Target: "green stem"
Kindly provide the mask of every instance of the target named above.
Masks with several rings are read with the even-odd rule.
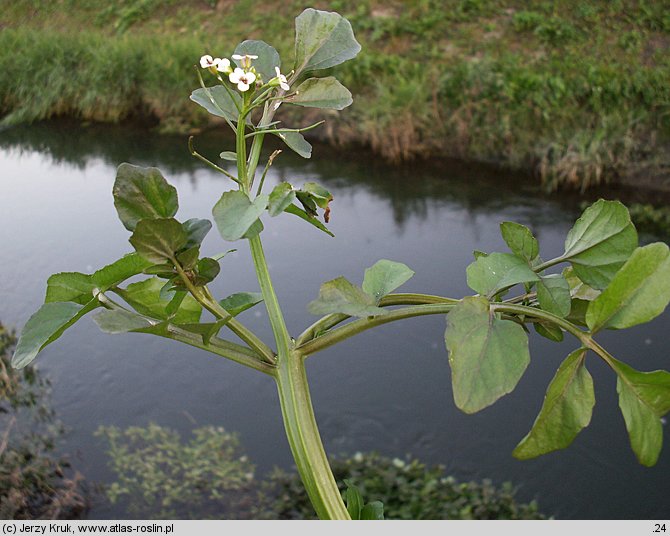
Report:
[[[258,355],[249,356],[243,347],[239,347],[233,343],[214,337],[206,345],[202,340],[200,335],[191,333],[175,326],[169,325],[167,334],[160,335],[204,350],[226,358],[230,360],[255,370],[262,372],[276,378],[277,372],[275,367],[258,359]]]
[[[193,146],[193,136],[190,136],[188,140],[188,146],[190,154],[217,171],[225,175],[229,178],[235,182],[239,184],[240,182],[236,177],[207,159],[196,151]]]
[[[195,287],[177,260],[174,258],[171,260],[185,285],[193,297],[206,309],[216,317],[221,320],[226,320],[226,326],[257,353],[259,358],[270,364],[275,364],[274,352],[252,332],[236,319],[213,299],[207,287]]]
[[[217,337],[212,337],[207,345],[203,341],[202,336],[169,323],[166,330],[155,333],[160,336],[181,342],[188,345],[193,346],[226,358],[253,369],[275,377],[276,369],[268,364],[261,362],[257,354],[241,346]],[[128,309],[119,304],[101,292],[96,296],[103,306],[111,310],[121,310],[135,314],[140,317],[155,325],[157,321]]]
[[[324,334],[301,345],[297,349],[307,356],[314,354],[362,332],[375,327],[398,320],[419,316],[437,314],[446,314],[454,308],[455,304],[447,303],[449,304],[429,304],[412,306],[390,311],[386,314],[358,319]]]
[[[254,136],[250,152],[249,163],[249,170],[250,184],[253,184],[256,171],[264,138],[264,133]],[[257,126],[258,129],[262,129],[268,126],[272,121],[272,120],[280,103],[278,100],[277,104],[271,104],[269,101],[265,103],[263,114]],[[284,97],[286,93],[284,89],[278,88],[277,90],[276,99],[280,99]]]
[[[562,257],[558,257],[553,259],[552,259],[541,264],[534,268],[532,269],[537,273],[539,273],[543,271],[548,268],[560,263],[566,261],[566,259]]]
[[[371,328],[398,320],[420,316],[436,314],[447,314],[457,305],[458,301],[444,298],[442,303],[437,303],[433,300],[440,297],[426,296],[425,305],[414,305],[390,311],[386,314],[358,319],[306,342],[296,348],[306,356],[316,353]],[[602,356],[602,347],[592,340],[590,334],[581,330],[575,325],[564,319],[540,309],[519,305],[503,303],[490,303],[491,312],[509,313],[528,316],[549,321],[557,325],[577,338],[581,343],[597,352]],[[422,295],[408,295],[410,303],[417,303]],[[394,298],[395,304],[399,304],[402,298]]]
[[[208,288],[204,285],[203,290],[208,310],[218,318],[222,320],[231,317],[227,322],[226,326],[259,355],[266,362],[274,365],[276,361],[275,355],[271,348],[268,346],[251,331],[239,321],[230,315],[212,296]]]
[[[261,195],[265,179],[268,171],[272,164],[274,160],[283,150],[275,150],[269,157],[263,172],[257,189],[256,196]]]
[[[250,133],[245,136],[247,138],[265,134],[268,133],[274,134],[285,133],[290,133],[295,132],[299,133],[311,130],[326,122],[322,120],[318,122],[303,128],[291,128],[279,129],[259,130]]]
[[[395,294],[390,294],[382,298],[379,304],[381,306],[430,304],[449,303],[454,304],[459,302],[459,300],[440,296],[414,293],[399,293]],[[351,317],[342,313],[333,313],[323,317],[310,326],[300,335],[296,341],[296,346],[300,346],[308,341],[313,339],[319,335]]]
[[[253,138],[253,139],[250,151],[249,162],[249,166],[250,188],[253,184],[256,170],[259,160],[265,134],[261,133]],[[266,102],[262,117],[257,126],[260,129],[271,122],[272,118],[274,115],[273,107]]]
[[[327,458],[319,433],[312,406],[304,364],[304,355],[294,351],[278,364],[277,383],[286,433],[298,471],[313,506],[319,518],[325,520],[348,520],[350,517],[342,499]]]
[[[304,364],[304,356],[294,350],[270,276],[260,236],[248,239],[257,276],[277,346],[277,373],[276,378],[282,413],[288,441],[298,470],[306,490],[318,516],[322,519],[350,519],[332,473],[320,436],[311,401]],[[248,173],[246,166],[246,148],[244,144],[244,123],[239,120],[237,135],[239,177],[244,178],[241,189],[248,195],[260,153],[263,135],[255,137],[252,146]],[[271,115],[267,107],[260,123],[269,122]]]

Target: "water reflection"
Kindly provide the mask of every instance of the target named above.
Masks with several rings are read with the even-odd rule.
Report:
[[[496,171],[493,181],[491,167],[468,165],[455,161],[409,163],[392,167],[361,149],[334,148],[317,144],[314,161],[306,161],[286,148],[274,167],[278,180],[295,181],[310,180],[315,177],[331,188],[356,190],[359,195],[372,195],[388,202],[396,224],[401,228],[410,216],[426,219],[431,207],[446,205],[474,214],[504,208],[512,204],[528,204],[531,208],[523,214],[530,224],[546,222],[540,212],[531,207],[541,202],[557,202],[556,197],[544,195],[525,175]],[[159,166],[168,177],[178,174],[188,177],[190,181],[196,182],[197,172],[202,170],[202,164],[188,154],[186,137],[182,135],[149,135],[146,130],[124,126],[85,124],[70,120],[62,120],[35,127],[17,127],[0,131],[0,148],[9,151],[38,153],[56,164],[65,164],[81,170],[97,160],[114,167],[125,161],[143,165]],[[234,139],[225,131],[208,131],[195,136],[198,151],[220,164],[217,154],[234,146]],[[562,197],[560,202],[577,210],[578,197]],[[271,138],[266,144],[268,151],[282,147]]]

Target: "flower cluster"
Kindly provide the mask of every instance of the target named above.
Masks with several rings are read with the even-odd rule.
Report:
[[[214,75],[217,72],[222,72],[227,74],[232,71],[230,61],[226,58],[214,58],[209,55],[203,55],[200,59],[200,66],[204,69],[209,69]]]
[[[233,72],[229,74],[229,79],[231,83],[236,84],[239,91],[246,92],[255,81],[257,77],[255,71],[251,65],[252,60],[259,58],[255,55],[241,55],[235,54],[231,57],[242,65],[242,68],[236,68]]]
[[[252,65],[252,61],[259,58],[258,56],[249,54],[234,54],[232,57],[241,67],[232,68],[230,60],[226,58],[214,58],[210,55],[203,55],[200,59],[200,65],[203,69],[207,69],[214,74],[222,73],[227,74],[230,82],[235,85],[240,92],[246,92],[256,83],[262,82],[255,69]],[[281,73],[279,67],[275,67],[276,76],[267,82],[269,86],[278,86],[287,92],[290,88],[286,76]]]

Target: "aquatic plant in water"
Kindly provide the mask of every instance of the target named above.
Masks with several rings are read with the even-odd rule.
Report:
[[[113,190],[115,206],[135,251],[91,274],[72,272],[55,274],[48,279],[45,303],[26,323],[12,362],[21,368],[85,314],[96,311],[95,322],[107,333],[135,332],[153,334],[206,350],[269,376],[276,381],[287,437],[301,478],[317,515],[324,519],[382,519],[384,506],[378,501],[365,504],[355,486],[348,486],[343,500],[324,451],[310,399],[305,359],[357,334],[383,324],[423,315],[445,315],[447,325],[445,339],[455,404],[468,414],[488,407],[515,388],[530,362],[527,331],[531,325],[540,335],[559,342],[567,332],[578,343],[556,372],[534,425],[512,453],[522,460],[567,447],[590,421],[595,399],[592,379],[586,367],[587,355],[600,357],[616,375],[619,402],[632,448],[642,465],[655,465],[662,445],[662,416],[670,410],[670,372],[640,372],[615,358],[593,338],[602,329],[622,329],[646,322],[661,314],[670,301],[670,249],[661,242],[638,247],[637,233],[626,208],[620,202],[600,200],[587,208],[566,237],[564,253],[543,261],[537,240],[526,226],[504,221],[499,228],[510,252],[475,252],[475,261],[467,267],[467,281],[474,294],[460,299],[434,295],[394,292],[415,273],[403,263],[383,259],[366,269],[361,287],[341,277],[324,283],[308,311],[322,317],[294,338],[288,332],[268,269],[261,238],[266,223],[284,214],[298,217],[327,235],[332,194],[312,181],[297,187],[285,181],[264,192],[265,175],[280,151],[272,153],[259,173],[264,137],[275,136],[300,155],[309,158],[313,149],[302,133],[321,124],[289,129],[273,118],[281,104],[341,111],[352,103],[351,93],[333,76],[318,76],[322,71],[354,58],[360,49],[349,22],[336,13],[307,9],[297,17],[294,67],[287,75],[276,49],[262,41],[250,40],[239,43],[230,59],[202,56],[198,72],[201,87],[191,93],[191,100],[224,121],[236,135],[235,151],[223,151],[220,158],[237,163],[234,173],[200,155],[189,138],[190,154],[229,178],[232,186],[213,206],[212,215],[219,233],[226,242],[246,241],[250,249],[261,293],[236,293],[221,300],[214,297],[207,286],[220,272],[223,257],[200,257],[200,244],[213,225],[208,219],[177,220],[178,194],[157,169],[120,164]],[[274,349],[252,332],[235,316],[263,301],[274,335]],[[238,336],[242,344],[219,336],[224,329]],[[130,277],[148,275],[144,280],[123,285]],[[200,320],[204,309],[214,317],[210,322]],[[207,86],[200,71],[216,81]]]

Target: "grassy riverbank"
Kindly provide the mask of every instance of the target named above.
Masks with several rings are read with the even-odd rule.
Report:
[[[336,74],[355,94],[354,106],[329,120],[324,133],[333,143],[344,146],[353,143],[369,145],[379,156],[393,161],[435,155],[496,162],[506,166],[534,170],[549,189],[564,185],[582,187],[621,176],[668,171],[670,162],[670,15],[663,3],[639,0],[597,1],[411,0],[404,2],[359,1],[313,2],[314,7],[338,11],[349,18],[364,49],[357,59],[338,68]],[[292,20],[306,5],[298,1],[123,0],[107,4],[89,0],[16,1],[0,12],[0,111],[8,124],[68,114],[88,120],[115,121],[137,118],[148,119],[165,131],[185,131],[207,120],[186,97],[197,84],[193,66],[202,53],[230,54],[235,43],[246,38],[260,38],[274,45],[288,62],[292,55]]]

